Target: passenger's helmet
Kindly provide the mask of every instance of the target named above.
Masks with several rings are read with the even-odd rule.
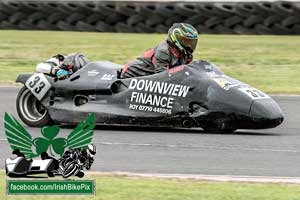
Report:
[[[167,40],[173,44],[181,51],[187,53],[193,53],[197,45],[198,39],[198,33],[196,29],[191,25],[186,23],[176,23],[172,25],[168,32],[168,38]]]
[[[65,56],[65,57],[62,64],[64,69],[69,70],[71,70],[70,74],[75,73],[75,72],[83,67],[89,62],[86,56],[80,53],[75,53]]]

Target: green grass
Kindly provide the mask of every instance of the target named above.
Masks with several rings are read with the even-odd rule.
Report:
[[[300,36],[250,36],[228,35],[201,35],[197,49],[195,53],[195,59],[199,59],[210,60],[219,66],[226,74],[249,84],[269,93],[300,94]],[[136,34],[114,33],[91,33],[69,32],[27,31],[0,31],[0,84],[14,84],[14,79],[18,74],[26,72],[33,72],[36,64],[46,59],[55,54],[60,53],[66,54],[74,52],[81,52],[86,54],[90,60],[108,60],[122,64],[140,55],[147,49],[154,46],[167,36],[163,34]]]
[[[63,197],[64,200],[95,200],[93,199],[102,200],[300,200],[300,185],[268,184],[233,183],[211,182],[189,180],[171,180],[121,177],[101,176],[87,177],[90,179],[96,179],[96,196],[89,196],[83,197],[69,196]],[[5,177],[3,173],[0,174],[0,199],[5,200],[36,200],[40,199],[47,200],[63,199],[62,197],[52,196],[43,197],[39,196],[5,196]]]

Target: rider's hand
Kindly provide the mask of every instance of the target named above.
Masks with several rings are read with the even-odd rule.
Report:
[[[61,69],[59,69],[56,73],[57,78],[61,80],[67,78],[69,74],[68,71]]]

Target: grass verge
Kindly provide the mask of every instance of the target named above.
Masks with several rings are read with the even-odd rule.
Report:
[[[249,84],[269,93],[300,94],[300,36],[256,36],[234,35],[201,35],[197,49],[195,53],[195,59],[199,59],[210,60],[219,66],[226,74]],[[37,63],[41,62],[58,53],[66,54],[74,52],[81,52],[86,54],[90,60],[108,60],[118,63],[123,64],[142,54],[145,50],[154,46],[165,38],[166,34],[136,34],[114,33],[92,33],[70,32],[28,31],[0,31],[0,84],[14,84],[15,79],[18,74],[28,72],[33,72]]]
[[[0,199],[13,200],[36,200],[40,199],[47,200],[61,199],[68,200],[97,200],[161,200],[226,200],[300,200],[300,185],[276,184],[256,184],[250,183],[215,182],[188,180],[168,179],[158,179],[125,177],[103,176],[90,176],[84,177],[90,179],[96,179],[96,196],[63,196],[65,197],[59,196],[5,196],[5,183],[6,177],[2,171],[0,174]]]

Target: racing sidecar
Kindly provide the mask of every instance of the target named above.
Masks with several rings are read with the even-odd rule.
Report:
[[[214,64],[199,60],[187,65],[179,66],[163,72],[147,76],[124,79],[119,79],[118,72],[121,66],[107,61],[97,62],[91,62],[65,80],[58,80],[53,77],[39,73],[35,74],[20,74],[16,81],[24,84],[18,95],[16,104],[19,117],[27,124],[31,126],[42,126],[51,122],[72,124],[77,123],[86,118],[89,113],[95,113],[96,124],[145,126],[158,127],[182,127],[187,128],[200,127],[207,131],[220,132],[232,132],[238,129],[262,129],[275,127],[282,123],[284,118],[281,109],[271,97],[259,90],[223,74]]]
[[[51,176],[51,172],[54,168],[54,166],[53,159],[35,160],[27,160],[26,158],[19,156],[15,157],[14,157],[6,159],[5,164],[6,171],[6,175],[12,177],[23,177],[27,175],[33,174],[37,174],[46,173]]]

